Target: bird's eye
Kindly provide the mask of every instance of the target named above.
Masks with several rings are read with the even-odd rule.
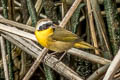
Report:
[[[54,24],[52,23],[48,23],[47,25],[46,23],[46,28],[48,28]]]
[[[48,29],[49,27],[53,25],[53,23],[52,22],[48,22],[46,23],[41,23],[38,28],[37,30],[41,31],[42,30]]]
[[[38,30],[42,30],[42,25],[41,27],[40,25]]]
[[[45,24],[44,23],[42,27],[44,31],[44,29],[47,29],[47,25]]]

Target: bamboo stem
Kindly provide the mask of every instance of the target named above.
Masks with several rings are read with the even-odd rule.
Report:
[[[27,0],[27,4],[30,16],[31,16],[32,24],[33,27],[34,25],[34,28],[37,22],[37,18],[35,9],[31,0]]]
[[[116,2],[117,1],[111,0],[104,0],[104,4],[106,15],[107,22],[108,28],[108,30],[109,34],[108,32],[109,38],[109,40],[111,45],[111,49],[113,54],[116,55],[117,52],[119,48],[120,38],[119,39],[120,36],[120,32],[119,34],[120,30],[120,26],[119,28],[120,24],[120,21],[119,23],[120,19],[120,15],[119,17],[118,13],[116,5],[117,7]]]
[[[54,75],[53,77],[54,73],[53,75],[53,70],[48,66],[45,64],[43,64],[45,74],[46,80],[54,80]]]
[[[37,0],[36,4],[35,5],[36,13],[39,14],[41,10],[42,2],[42,0]],[[31,22],[31,17],[29,17],[27,23],[25,24],[30,25],[31,25],[32,21]]]
[[[7,47],[8,59],[9,66],[8,64],[9,68],[9,78],[10,80],[14,80],[13,69],[13,63],[11,51],[11,43],[7,41],[6,43]]]
[[[5,0],[1,0],[2,5],[3,9],[3,14],[5,18],[8,18],[7,9],[7,1]]]

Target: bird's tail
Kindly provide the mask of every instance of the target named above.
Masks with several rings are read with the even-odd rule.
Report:
[[[95,47],[86,42],[82,41],[79,42],[74,44],[74,47],[77,48],[90,49],[99,49]]]

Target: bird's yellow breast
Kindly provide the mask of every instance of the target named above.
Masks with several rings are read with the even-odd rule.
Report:
[[[41,31],[37,31],[36,29],[35,34],[35,35],[38,41],[42,46],[47,48],[48,47],[47,43],[48,41],[47,40],[49,39],[47,39],[49,35],[53,34],[53,30],[50,26],[49,28]]]

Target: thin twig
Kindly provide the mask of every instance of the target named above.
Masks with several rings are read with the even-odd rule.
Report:
[[[101,76],[104,75],[108,68],[110,64],[107,64],[102,67],[98,69],[88,78],[86,79],[89,80],[96,80],[100,79]]]
[[[31,26],[26,25],[13,21],[0,17],[0,22],[2,23],[11,25],[21,29],[27,30],[31,32],[34,32],[35,30],[35,28]]]
[[[45,55],[47,53],[48,49],[44,48],[41,53],[43,54],[39,54],[39,55],[32,66],[27,73],[23,79],[24,80],[29,80],[32,75],[39,65],[39,64]]]
[[[15,15],[14,8],[14,0],[8,0],[8,9],[9,7],[8,12],[8,19],[13,20],[15,19]]]
[[[87,0],[87,4],[88,12],[89,21],[91,34],[92,35],[92,39],[94,44],[94,46],[98,48],[98,43],[97,42],[95,30],[94,25],[92,13],[90,2],[91,1]],[[98,50],[95,50],[96,54],[100,54]]]
[[[75,1],[69,10],[66,14],[59,26],[63,27],[67,24],[68,20],[69,20],[76,9],[82,0],[75,0]]]
[[[21,4],[19,2],[15,0],[14,3],[20,7],[21,7]]]
[[[15,7],[15,10],[20,10],[20,7]],[[0,11],[4,10],[3,7],[0,7]],[[7,8],[8,10],[8,7]]]
[[[6,60],[6,56],[5,47],[5,43],[3,37],[1,35],[0,39],[1,45],[1,50],[3,63],[4,68],[5,80],[9,80],[8,69],[7,63]]]
[[[104,0],[98,0],[99,4],[103,4],[104,2]],[[116,0],[116,3],[120,3],[120,0]]]
[[[47,18],[47,16],[41,13],[40,14],[39,16],[42,18]]]
[[[8,18],[7,5],[7,0],[1,0],[3,10],[3,14],[5,18]]]
[[[16,57],[17,56],[21,55],[19,54],[21,53],[16,53],[18,54],[14,53],[14,49],[16,48],[12,49],[11,53],[12,51],[12,59],[14,60]],[[2,68],[3,64],[2,62],[4,61],[0,60],[0,68]],[[6,55],[6,59],[8,62],[8,55]]]
[[[21,17],[20,14],[16,16],[18,17],[15,18],[15,21],[19,21]]]

